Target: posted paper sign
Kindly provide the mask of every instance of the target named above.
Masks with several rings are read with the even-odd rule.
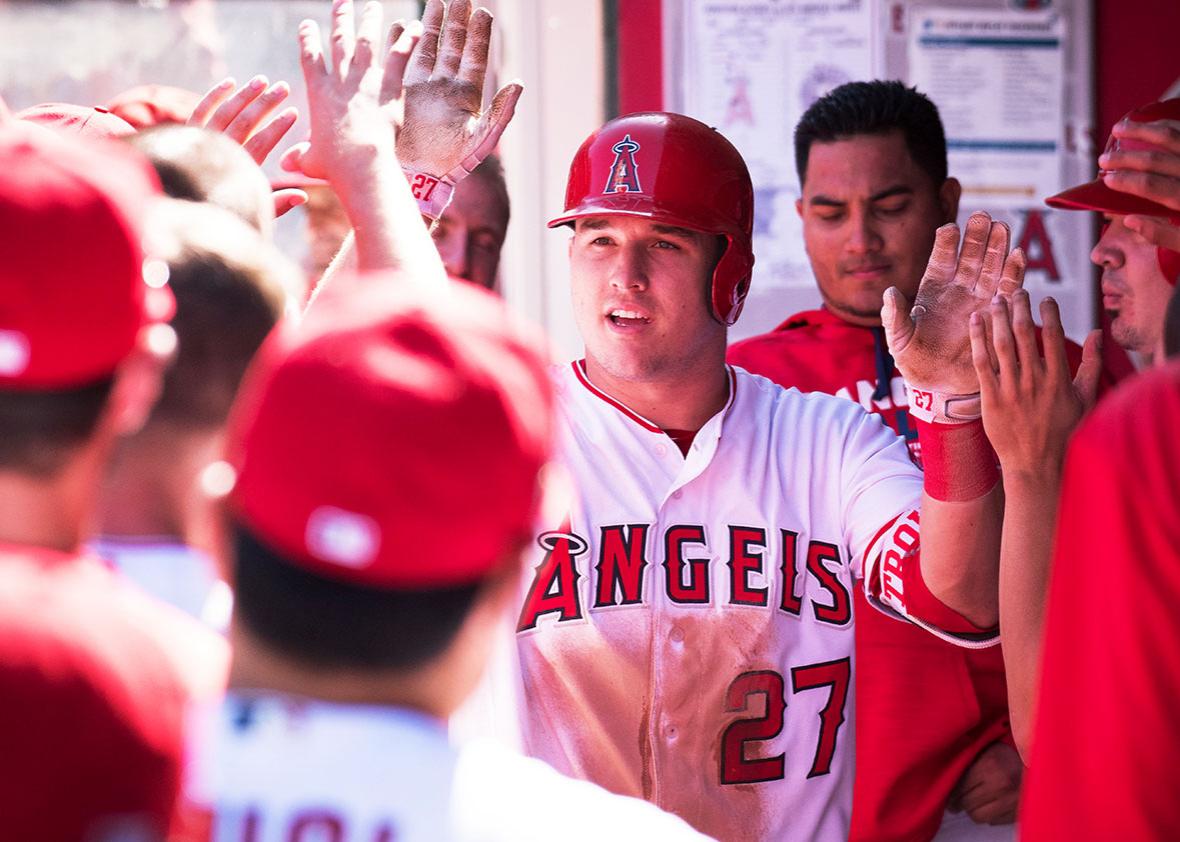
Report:
[[[796,123],[811,103],[842,83],[872,77],[874,51],[871,0],[834,0],[830,2],[778,0],[735,2],[728,0],[694,0],[683,5],[684,112],[719,129],[738,148],[748,164],[756,191],[755,250],[758,256],[752,290],[754,299],[777,288],[813,289],[815,282],[802,245],[801,226],[793,204],[799,195],[793,148],[793,134]]]
[[[910,81],[937,103],[946,129],[950,170],[963,183],[965,203],[991,206],[1023,207],[1040,206],[1043,198],[1062,189],[1065,57],[1065,22],[1057,12],[1036,13],[960,8],[923,8],[915,12],[910,31]]]

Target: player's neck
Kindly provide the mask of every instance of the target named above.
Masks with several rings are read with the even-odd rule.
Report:
[[[169,425],[153,424],[125,443],[114,458],[106,478],[94,529],[96,534],[106,537],[173,537],[181,542],[207,551],[212,549],[212,503],[200,488],[200,479],[205,468],[220,457],[222,437],[218,429],[182,430]]]
[[[19,472],[0,470],[0,542],[4,543],[74,552],[80,546],[85,522],[90,517],[97,495],[102,454],[88,443],[59,471],[50,477],[37,476]]]
[[[670,376],[637,380],[613,377],[588,355],[585,362],[586,376],[595,387],[661,428],[694,431],[698,430],[724,407],[729,397],[730,379],[723,358],[710,359],[707,364]]]

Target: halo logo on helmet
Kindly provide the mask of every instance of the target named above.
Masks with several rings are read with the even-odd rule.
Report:
[[[637,165],[634,158],[634,153],[640,149],[640,145],[631,138],[630,134],[626,134],[620,141],[611,147],[615,155],[606,187],[605,193],[642,192],[639,181]]]
[[[571,162],[563,212],[551,220],[548,226],[574,225],[579,218],[619,214],[724,237],[726,243],[713,271],[709,296],[712,314],[721,323],[731,326],[738,317],[749,288],[754,262],[752,247],[754,196],[750,174],[738,150],[716,130],[692,118],[667,112],[641,112],[615,118],[586,138]],[[642,188],[636,153],[643,149]]]

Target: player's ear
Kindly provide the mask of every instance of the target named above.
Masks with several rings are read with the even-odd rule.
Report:
[[[942,213],[943,224],[954,223],[957,218],[962,189],[961,183],[956,178],[948,177],[943,183],[939,190],[939,200]]]
[[[799,217],[802,218],[803,216],[803,202],[802,197],[795,200],[795,208]]]

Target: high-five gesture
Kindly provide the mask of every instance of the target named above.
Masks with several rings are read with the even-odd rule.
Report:
[[[290,130],[298,118],[298,110],[293,107],[284,108],[278,115],[273,114],[287,98],[290,92],[289,86],[281,81],[268,86],[266,76],[257,76],[236,90],[234,80],[228,77],[210,89],[197,104],[186,124],[220,132],[241,145],[260,166]],[[277,218],[292,209],[307,202],[308,196],[303,190],[289,188],[273,191],[274,214]]]
[[[1022,251],[1018,249],[1009,254],[1009,232],[1005,223],[993,222],[988,214],[978,211],[969,218],[960,248],[959,226],[951,224],[938,229],[931,257],[911,310],[900,291],[892,287],[885,292],[882,320],[889,348],[911,391],[910,411],[923,420],[951,423],[979,418],[979,383],[972,361],[968,323],[972,313],[986,309],[995,295],[1009,297],[1022,286],[1026,260]]]
[[[236,90],[233,78],[227,78],[211,88],[197,104],[187,122],[188,125],[203,127],[222,133],[242,146],[258,164],[262,164],[298,119],[298,110],[291,106],[272,116],[287,98],[290,91],[288,85],[281,81],[269,86],[266,76],[257,76]]]
[[[398,156],[404,168],[437,179],[449,188],[471,172],[493,150],[511,118],[523,89],[518,82],[509,82],[496,93],[489,107],[483,110],[483,94],[492,30],[492,15],[483,7],[473,11],[470,0],[427,0],[422,21],[423,34],[405,73],[404,128],[398,139]],[[387,85],[381,94],[382,103],[395,103],[394,91]],[[395,24],[388,35],[391,42],[400,36],[401,24]]]
[[[421,31],[413,23],[383,57],[377,45],[381,43],[382,9],[380,2],[367,2],[356,24],[352,0],[334,0],[329,54],[325,54],[319,28],[313,20],[303,21],[299,30],[302,69],[307,89],[311,127],[309,143],[297,145],[285,154],[282,164],[287,169],[298,169],[308,176],[332,180],[342,178],[361,161],[358,157],[364,149],[375,155],[392,154],[397,124],[387,117],[397,109],[382,109],[380,99],[384,87],[394,101],[400,98],[402,78],[413,44]]]
[[[299,30],[301,65],[307,86],[311,141],[293,147],[283,155],[283,167],[328,180],[339,197],[356,235],[357,266],[362,270],[399,269],[414,282],[445,285],[445,272],[398,164],[395,148],[396,119],[391,124],[390,113],[401,113],[394,104],[401,100],[403,75],[422,28],[416,21],[405,28],[388,51],[382,51],[382,6],[374,0],[366,4],[357,22],[352,0],[334,0],[329,53],[325,52],[319,28],[314,21],[303,21]]]

